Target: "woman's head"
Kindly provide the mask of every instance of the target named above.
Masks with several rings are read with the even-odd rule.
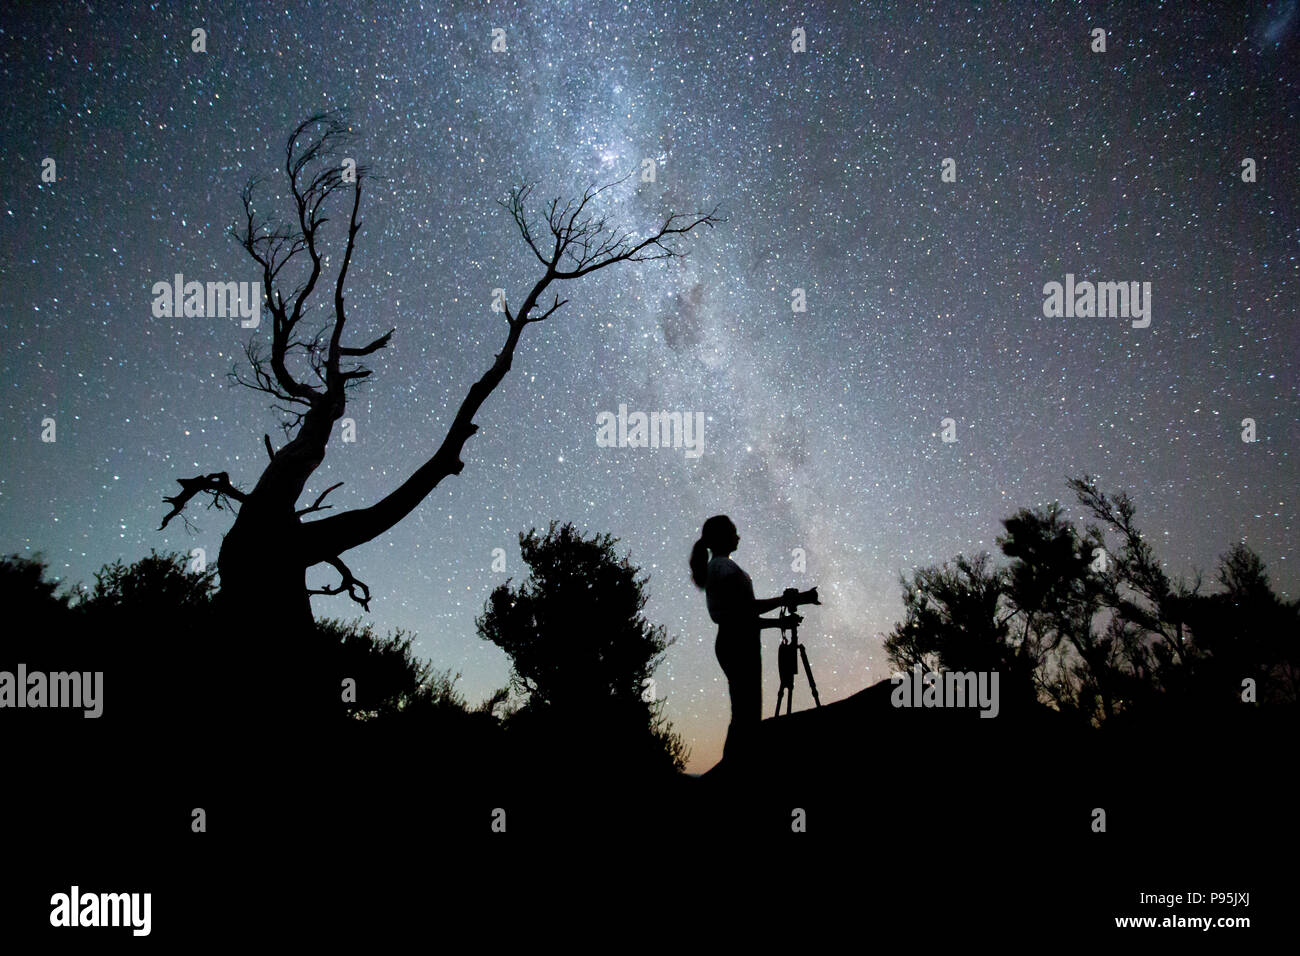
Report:
[[[735,550],[739,542],[739,538],[735,525],[727,515],[716,515],[706,520],[703,526],[701,536],[692,549],[690,564],[692,578],[697,587],[704,588],[707,580],[707,572],[710,556],[729,555]]]

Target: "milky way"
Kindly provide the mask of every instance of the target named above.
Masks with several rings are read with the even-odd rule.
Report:
[[[690,237],[686,261],[619,267],[566,286],[569,306],[526,333],[509,378],[482,410],[462,475],[443,484],[399,528],[351,554],[350,567],[374,589],[373,623],[417,632],[420,654],[459,673],[471,700],[506,682],[507,659],[475,636],[473,621],[493,585],[520,572],[517,533],[556,520],[615,535],[651,578],[647,615],[677,637],[656,684],[700,771],[719,756],[728,703],[702,596],[688,582],[685,559],[705,517],[730,513],[743,539],[737,556],[761,595],[819,584],[824,598],[804,628],[824,700],[839,698],[889,674],[880,639],[901,615],[900,572],[994,547],[1002,516],[1068,495],[1064,478],[1088,472],[1136,499],[1140,522],[1174,574],[1207,568],[1237,539],[1252,544],[1289,597],[1300,592],[1296,557],[1297,315],[1296,39],[1283,3],[1198,11],[1181,4],[1108,5],[1101,20],[1077,4],[993,4],[986,13],[895,4],[387,4],[206,6],[108,17],[98,5],[4,14],[0,362],[6,443],[0,465],[0,549],[43,553],[66,582],[86,581],[102,563],[164,550],[218,549],[229,516],[196,510],[197,534],[157,529],[176,478],[220,470],[251,488],[278,420],[260,396],[225,381],[249,334],[233,320],[153,318],[151,286],[174,275],[224,281],[258,278],[226,232],[250,175],[274,189],[286,134],[320,109],[347,109],[357,158],[372,168],[349,285],[351,326],[360,341],[398,329],[350,407],[358,441],[333,446],[308,495],[340,480],[335,509],[373,503],[428,456],[469,383],[487,368],[505,333],[491,290],[518,302],[539,274],[498,200],[519,179],[538,180],[537,201],[631,174],[608,208],[629,229],[647,230],[665,213],[719,209],[727,222]],[[1066,277],[1153,284],[1150,327],[1115,318],[1045,318],[1042,287]],[[705,413],[704,452],[596,446],[596,416],[619,408]],[[355,604],[316,597],[316,614],[352,617]],[[776,692],[769,636],[765,708]],[[57,442],[40,441],[44,418],[56,419]],[[491,571],[494,548],[507,549],[507,572]],[[1241,441],[1244,418],[1257,421],[1259,441]],[[192,52],[192,29],[205,29],[207,52]],[[1090,49],[1095,28],[1108,30],[1104,54]],[[314,587],[335,580],[324,566],[308,574]],[[45,158],[56,160],[56,182],[41,181]],[[792,51],[794,29],[806,31],[807,52]]]

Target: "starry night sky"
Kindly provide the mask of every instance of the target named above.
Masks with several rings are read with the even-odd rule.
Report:
[[[899,573],[995,545],[1000,520],[1020,507],[1071,500],[1065,478],[1089,472],[1136,499],[1139,522],[1173,573],[1207,570],[1240,538],[1262,554],[1281,593],[1300,595],[1297,525],[1300,187],[1294,164],[1300,102],[1296,3],[1044,3],[948,4],[616,3],[372,3],[33,5],[3,15],[0,254],[0,551],[42,552],[61,579],[87,582],[104,562],[203,546],[214,560],[230,515],[194,508],[199,533],[157,529],[176,478],[226,469],[247,490],[264,467],[263,432],[283,441],[265,397],[226,382],[248,336],[235,319],[154,319],[151,286],[178,273],[203,281],[260,278],[226,231],[239,212],[238,190],[254,174],[279,189],[284,140],[296,123],[326,108],[347,109],[359,161],[372,167],[348,289],[351,336],[358,344],[397,327],[350,406],[358,442],[333,445],[304,502],[337,480],[335,510],[375,502],[430,454],[469,384],[489,366],[506,326],[488,306],[497,286],[517,305],[540,271],[497,199],[522,178],[539,180],[534,204],[658,164],[657,182],[622,186],[608,210],[630,229],[648,229],[662,213],[720,209],[728,222],[689,237],[685,262],[617,266],[562,288],[571,304],[525,333],[511,374],[482,410],[461,477],[449,479],[404,523],[345,559],[374,592],[372,622],[416,631],[419,654],[461,674],[471,701],[506,682],[506,657],[475,636],[473,620],[494,584],[521,573],[517,533],[556,519],[613,535],[651,577],[648,616],[678,637],[657,677],[668,715],[693,749],[690,770],[706,770],[720,755],[729,704],[703,597],[688,581],[686,559],[705,517],[725,511],[741,529],[739,560],[761,596],[820,584],[825,607],[808,609],[804,634],[824,699],[837,699],[889,675],[880,640],[901,615]],[[1043,284],[1077,278],[1153,283],[1152,325],[1139,330],[1123,318],[1044,319]],[[619,407],[705,412],[705,452],[596,447],[596,415]],[[764,632],[765,710],[775,699],[774,631]],[[317,615],[355,616],[346,597],[315,598]],[[1090,52],[1090,29],[1109,30],[1107,53]],[[192,28],[207,30],[207,53],[190,52]],[[1242,418],[1258,422],[1259,442],[1240,441]],[[308,573],[313,587],[338,580],[324,565]],[[807,574],[791,572],[792,549],[807,550]],[[58,182],[40,182],[43,158],[56,159]],[[44,417],[57,420],[57,443],[40,442]],[[807,30],[807,53],[790,51],[793,28]],[[1240,181],[1243,158],[1258,162],[1258,182]],[[510,555],[506,574],[490,571],[496,547]],[[945,417],[957,421],[957,443],[939,440]],[[956,160],[957,182],[940,182],[943,158]],[[791,311],[793,288],[806,289],[807,312]],[[495,27],[506,30],[507,52],[490,52]]]

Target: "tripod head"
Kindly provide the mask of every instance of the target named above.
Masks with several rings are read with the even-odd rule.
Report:
[[[786,588],[782,595],[782,613],[780,617],[782,631],[790,630],[795,631],[803,619],[797,612],[798,607],[803,604],[820,604],[817,588],[815,587],[806,592],[801,592],[794,588]]]

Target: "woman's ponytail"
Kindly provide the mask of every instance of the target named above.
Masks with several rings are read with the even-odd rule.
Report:
[[[702,537],[693,546],[690,558],[690,567],[692,580],[698,588],[704,589],[707,579],[707,573],[710,556],[709,550]]]

